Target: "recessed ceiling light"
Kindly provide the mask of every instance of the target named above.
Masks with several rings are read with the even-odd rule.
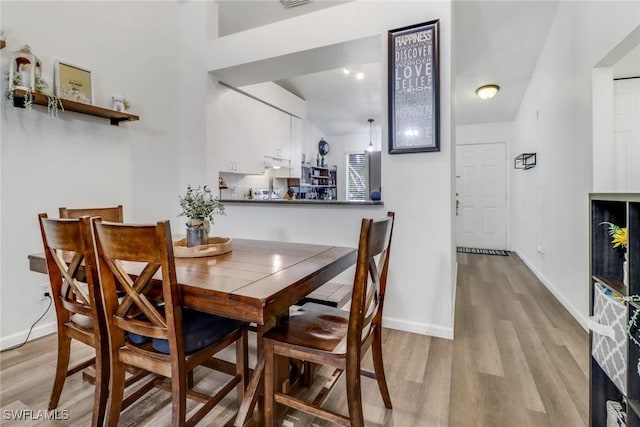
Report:
[[[363,72],[359,72],[356,74],[356,78],[359,80],[362,80],[364,78],[364,74]]]
[[[349,75],[351,71],[350,68],[346,67],[343,69],[343,73],[346,75]]]
[[[490,85],[484,85],[480,87],[476,90],[476,93],[480,98],[485,99],[489,99],[495,96],[498,92],[500,88],[498,85],[492,84],[488,84]]]

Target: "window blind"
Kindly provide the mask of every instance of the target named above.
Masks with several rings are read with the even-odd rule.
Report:
[[[364,153],[352,153],[347,155],[348,180],[347,183],[347,200],[360,201],[366,200],[366,190],[365,167],[365,158]]]

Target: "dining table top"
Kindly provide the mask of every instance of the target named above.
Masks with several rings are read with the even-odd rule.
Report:
[[[176,275],[184,305],[194,309],[258,324],[264,326],[289,307],[354,264],[356,260],[356,248],[336,246],[243,239],[234,239],[232,252],[215,256],[192,258],[175,258]],[[43,253],[29,255],[30,270],[47,274]],[[133,263],[124,266],[127,272],[135,277],[141,267]]]

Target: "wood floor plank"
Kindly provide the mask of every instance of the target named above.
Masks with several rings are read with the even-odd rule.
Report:
[[[375,380],[362,378],[363,407],[367,427],[501,427],[586,426],[588,413],[588,335],[563,307],[514,254],[505,257],[458,253],[458,284],[456,295],[454,341],[387,329],[383,331],[384,364],[394,410],[387,410],[384,406]],[[0,353],[0,410],[45,410],[51,390],[56,357],[56,338],[52,335],[32,341],[21,348]],[[3,420],[2,426],[85,426],[90,424],[93,387],[76,375],[69,378],[63,390],[59,408],[69,412],[69,421],[19,421]],[[164,391],[155,390],[121,414],[120,426],[142,427],[169,426],[171,417],[171,396]],[[233,396],[227,396],[199,425],[222,426],[233,418],[237,405]],[[288,411],[281,416],[279,425],[295,427],[330,426],[328,422],[294,411]],[[329,395],[326,404],[330,409],[347,414],[344,375]],[[209,393],[220,384],[218,374],[210,375],[207,369],[195,371],[196,390]],[[332,371],[322,367],[310,388],[299,388],[298,395],[304,398],[313,395]],[[73,358],[80,361],[92,351],[87,347],[74,342]],[[255,364],[255,340],[253,334],[250,338],[250,364]],[[372,368],[370,355],[365,355],[363,367]],[[234,359],[233,351],[225,351],[225,358]],[[196,404],[190,404],[189,411],[197,410]],[[393,292],[394,283],[389,283],[389,292]]]
[[[504,377],[504,371],[502,361],[497,343],[493,314],[488,307],[475,306],[471,308],[474,334],[472,336],[472,350],[475,356],[476,362],[476,368],[478,372],[493,375]]]
[[[499,321],[497,327],[498,344],[505,363],[505,370],[510,387],[516,404],[526,409],[538,412],[545,413],[544,406],[526,360],[525,351],[522,346],[515,329],[510,321]]]

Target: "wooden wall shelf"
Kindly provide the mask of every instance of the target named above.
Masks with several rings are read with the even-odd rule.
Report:
[[[117,126],[123,121],[135,121],[139,120],[139,116],[96,106],[64,99],[60,100],[65,111],[70,111],[102,118],[109,119],[111,124]],[[27,92],[20,89],[16,89],[13,94],[15,107],[24,108],[24,98]],[[34,105],[48,106],[48,99],[47,95],[37,92],[32,92],[33,100]]]

